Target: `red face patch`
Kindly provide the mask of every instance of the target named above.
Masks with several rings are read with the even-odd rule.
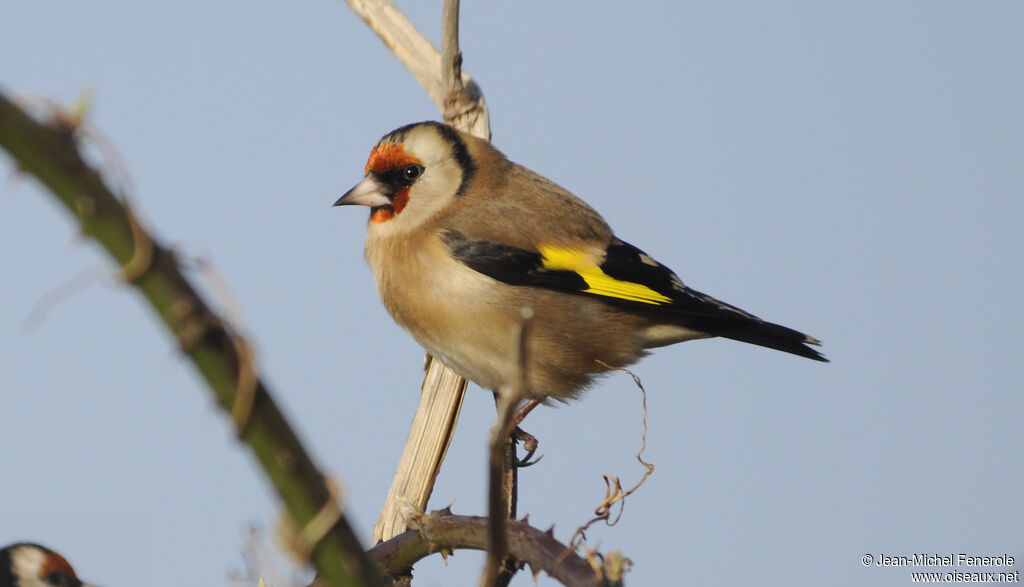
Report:
[[[403,143],[389,143],[382,143],[373,149],[367,162],[364,173],[369,173],[371,170],[378,173],[384,173],[388,171],[406,166],[410,164],[422,164],[421,160],[408,154],[405,150]]]
[[[393,198],[391,206],[387,206],[376,209],[371,213],[371,222],[381,223],[389,220],[402,211],[409,201],[409,188],[403,188],[396,191]]]
[[[73,569],[66,559],[54,552],[48,552],[43,564],[40,569],[38,578],[43,579],[52,572],[56,572],[69,577],[76,578],[76,575]]]
[[[364,173],[374,172],[378,174],[383,174],[396,169],[400,169],[412,164],[422,165],[422,161],[406,152],[403,143],[396,143],[388,142],[379,145],[373,149],[367,162]],[[389,220],[402,211],[408,203],[410,187],[406,187],[397,190],[392,199],[392,205],[378,208],[371,213],[371,222],[381,223]]]
[[[374,209],[371,213],[370,220],[375,223],[382,223],[394,218],[394,210],[390,207],[381,207]]]

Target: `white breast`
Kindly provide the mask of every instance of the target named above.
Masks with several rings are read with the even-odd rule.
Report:
[[[511,350],[518,319],[511,310],[497,303],[507,286],[469,268],[450,257],[447,246],[435,235],[424,234],[421,238],[382,238],[371,231],[368,235],[366,256],[375,278],[382,301],[395,321],[404,328],[429,352],[461,375],[488,389],[496,389],[513,377]]]

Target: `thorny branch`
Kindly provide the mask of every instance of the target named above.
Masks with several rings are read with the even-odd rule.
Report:
[[[428,514],[421,513],[410,517],[410,530],[368,551],[394,577],[409,574],[417,561],[437,552],[444,554],[460,548],[483,550],[489,549],[488,520],[484,517],[454,515],[447,509]],[[608,586],[621,585],[616,569],[620,562],[613,556],[608,557],[603,568],[595,569],[591,562],[579,556],[553,537],[553,528],[545,532],[531,527],[527,518],[507,521],[508,554],[519,560],[528,561],[535,576],[542,571],[563,584],[573,586]]]
[[[83,233],[102,245],[121,268],[121,280],[136,287],[177,339],[182,352],[188,356],[209,385],[222,408],[235,413],[238,433],[259,461],[296,525],[306,530],[312,520],[328,521],[314,533],[305,533],[307,550],[327,585],[378,585],[382,572],[363,551],[350,526],[338,509],[324,478],[302,446],[255,371],[247,343],[208,307],[181,272],[173,252],[156,242],[139,221],[134,210],[108,186],[101,173],[83,159],[78,129],[83,116],[51,111],[49,120],[41,123],[0,93],[0,143],[10,154],[20,170],[36,177],[78,221]]]

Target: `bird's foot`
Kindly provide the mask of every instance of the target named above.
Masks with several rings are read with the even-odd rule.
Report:
[[[531,411],[538,406],[539,402],[535,400],[530,400],[522,407],[517,410],[512,419],[513,430],[511,435],[515,440],[523,442],[523,446],[527,453],[518,463],[518,467],[527,467],[537,463],[543,456],[539,457],[535,460],[531,460],[539,445],[537,438],[526,432],[519,426]]]
[[[541,460],[543,455],[533,459],[535,453],[539,446],[539,443],[535,436],[522,430],[523,429],[517,426],[512,431],[511,436],[514,440],[522,442],[524,448],[527,452],[522,458],[518,459],[517,466],[521,468],[532,466]]]

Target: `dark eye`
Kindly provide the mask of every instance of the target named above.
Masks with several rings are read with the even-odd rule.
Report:
[[[418,179],[422,174],[424,170],[424,166],[417,164],[410,164],[403,169],[403,176],[406,180],[411,181]]]

